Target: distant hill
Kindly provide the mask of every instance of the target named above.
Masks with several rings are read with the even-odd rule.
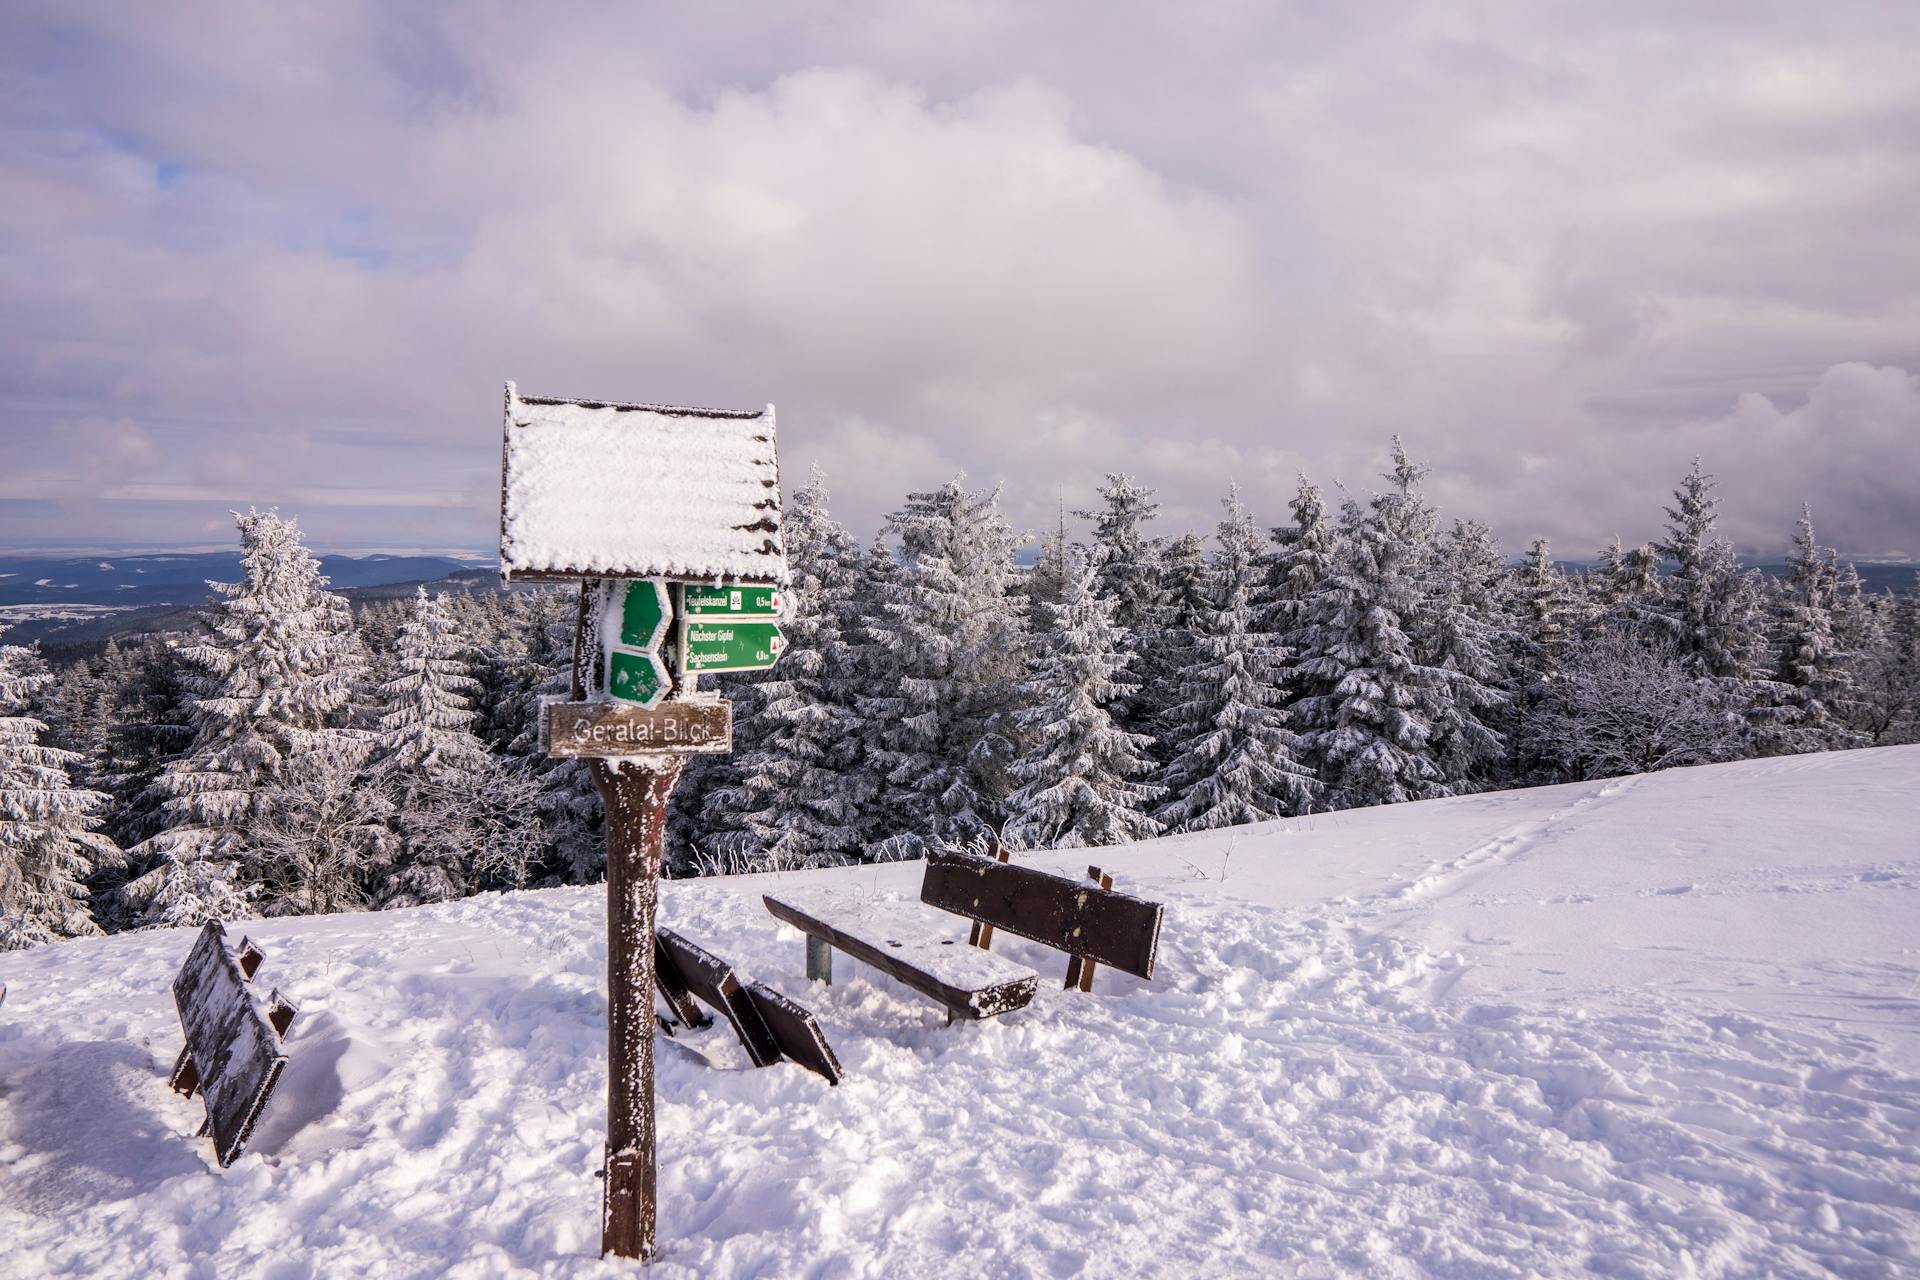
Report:
[[[241,555],[236,551],[52,558],[0,556],[0,606],[36,604],[132,606],[197,604],[209,597],[208,581],[235,581],[240,575]],[[438,579],[475,568],[472,563],[442,556],[377,554],[361,557],[330,555],[319,557],[323,572],[335,590]]]
[[[40,586],[38,591],[63,590],[59,599],[19,601],[0,595],[0,622],[6,644],[40,643],[48,659],[58,664],[96,653],[109,639],[184,630],[192,625],[195,613],[213,596],[206,581],[230,581],[240,576],[237,552],[188,555],[85,559],[101,578],[111,571],[131,576],[142,568],[158,580],[153,584],[138,583],[133,591],[118,592],[110,604],[87,599],[80,585],[70,590]],[[321,557],[331,588],[355,603],[405,597],[424,584],[438,591],[502,591],[497,570],[433,556]],[[80,564],[79,560],[29,562],[40,566]],[[142,591],[162,598],[148,603],[134,600]],[[0,573],[23,561],[0,559]],[[55,582],[74,581],[39,571],[35,577],[51,577]],[[190,582],[182,581],[189,572],[201,574]],[[536,589],[515,583],[512,590]],[[0,588],[13,580],[0,578]]]

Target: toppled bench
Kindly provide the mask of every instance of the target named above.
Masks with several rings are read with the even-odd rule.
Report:
[[[1071,957],[1066,985],[1090,991],[1093,964],[1104,963],[1147,980],[1153,976],[1162,906],[1112,891],[1110,878],[1096,874],[1092,884],[1005,862],[1004,850],[997,857],[946,849],[929,854],[921,891],[922,903],[973,921],[970,938],[941,937],[941,917],[895,899],[866,896],[837,886],[799,888],[762,896],[769,913],[808,935],[808,977],[831,982],[831,951],[839,949],[937,1001],[955,1018],[974,1020],[998,1015],[1028,1005],[1038,988],[1037,972],[988,950],[995,928],[1064,951]]]
[[[212,1136],[217,1163],[224,1168],[238,1156],[288,1059],[281,1044],[297,1011],[276,989],[263,1003],[249,984],[265,955],[244,937],[237,952],[228,947],[223,927],[217,922],[206,923],[172,987],[186,1042],[169,1077],[169,1087],[189,1098],[200,1092],[208,1115],[201,1132]]]
[[[812,1013],[780,993],[760,983],[742,984],[726,962],[671,930],[658,929],[655,936],[656,989],[679,1022],[690,1028],[702,1028],[712,1023],[695,1002],[695,996],[721,1013],[735,1032],[754,1067],[766,1067],[786,1057],[837,1085],[845,1073]],[[664,1028],[673,1035],[670,1023]]]

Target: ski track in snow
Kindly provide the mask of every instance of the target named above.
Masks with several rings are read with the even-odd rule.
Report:
[[[1463,893],[1492,869],[1551,850],[1561,825],[1630,791],[1611,782],[1368,894],[1310,907],[1253,906],[1167,874],[1136,888],[1167,903],[1160,978],[1151,985],[1102,969],[1093,998],[1057,989],[1065,958],[1021,941],[998,947],[1044,975],[1034,1006],[986,1023],[950,1027],[924,998],[842,957],[831,988],[802,981],[800,936],[764,915],[759,880],[670,884],[662,919],[815,1009],[849,1074],[837,1089],[789,1064],[753,1072],[723,1026],[659,1042],[661,1276],[1334,1276],[1897,1277],[1920,1273],[1920,1080],[1883,1067],[1877,1040],[1828,1027],[1785,1026],[1652,989],[1595,1014],[1578,1007],[1435,998],[1468,962],[1390,936],[1394,918]],[[180,1035],[165,988],[192,935],[179,931],[44,948],[7,959],[0,1050],[0,1275],[329,1276],[638,1275],[596,1257],[605,1064],[603,896],[588,888],[491,897],[418,911],[248,925],[269,953],[261,976],[299,1004],[288,1071],[246,1157],[222,1172],[193,1132],[201,1112],[163,1085]],[[1905,864],[1877,859],[1888,892],[1920,888]],[[1820,877],[1760,868],[1754,873],[1814,885]]]

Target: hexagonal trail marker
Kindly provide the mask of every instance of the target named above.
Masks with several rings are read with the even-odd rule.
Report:
[[[671,686],[666,667],[657,653],[613,649],[607,655],[607,692],[616,700],[649,709],[659,705],[665,698]]]
[[[625,591],[618,612],[618,629],[615,641],[618,645],[643,651],[656,651],[665,637],[672,617],[672,610],[666,583],[656,579],[634,581],[617,581],[611,585],[615,592]]]

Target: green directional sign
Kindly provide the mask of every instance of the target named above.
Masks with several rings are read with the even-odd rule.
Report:
[[[770,622],[698,621],[688,618],[681,624],[682,670],[688,674],[768,669],[775,664],[784,648],[784,636],[777,625]]]
[[[772,586],[717,586],[689,584],[684,587],[682,603],[685,615],[691,618],[720,617],[778,619],[784,607],[784,593]]]
[[[614,649],[607,656],[607,692],[616,700],[648,708],[656,706],[664,699],[670,688],[668,672],[657,653]]]
[[[616,644],[621,646],[646,651],[656,650],[664,638],[672,613],[666,584],[658,580],[637,580],[613,583],[614,602],[619,618]]]

